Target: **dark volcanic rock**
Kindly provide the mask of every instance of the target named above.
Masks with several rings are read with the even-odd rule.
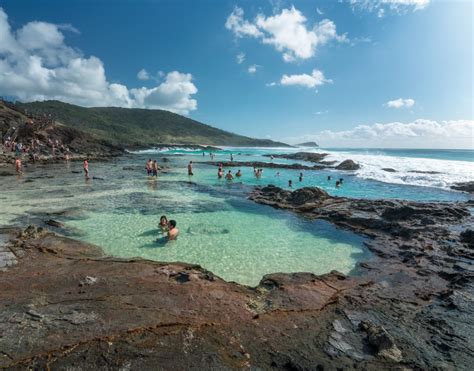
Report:
[[[265,155],[263,156],[269,157],[273,156],[275,158],[281,158],[288,159],[299,160],[318,163],[325,158],[329,154],[325,153],[321,153],[301,152],[296,152],[298,153],[288,154],[281,154]]]
[[[348,159],[349,160],[345,160],[335,167],[338,170],[356,170],[360,168],[360,165],[356,163],[352,160]]]
[[[396,172],[396,170],[392,168],[382,168],[383,171],[390,172]]]
[[[474,220],[467,208],[461,203],[427,203],[391,200],[363,200],[326,196],[315,202],[309,198],[306,203],[301,204],[292,202],[298,193],[286,191],[274,186],[255,189],[250,198],[256,202],[296,212],[310,219],[324,219],[342,227],[371,236],[365,243],[374,254],[371,260],[360,265],[360,277],[370,281],[345,292],[337,301],[335,313],[342,311],[346,316],[338,316],[331,326],[333,330],[328,336],[324,350],[330,357],[349,357],[358,361],[372,359],[363,369],[377,369],[372,362],[376,359],[388,362],[378,369],[394,369],[399,361],[409,368],[431,369],[438,367],[469,369],[472,358],[474,322],[474,307],[471,297],[474,293],[472,244]],[[363,343],[355,328],[363,329],[368,334]],[[334,366],[340,367],[339,361],[335,361]],[[370,354],[376,354],[375,358],[370,358]]]
[[[396,362],[400,362],[402,360],[402,356],[401,352],[396,345],[392,337],[388,333],[382,326],[377,326],[370,321],[362,321],[359,327],[367,333],[367,338],[370,345],[374,347],[378,355],[387,358]]]
[[[247,167],[266,168],[285,169],[308,170],[318,170],[326,168],[320,165],[308,166],[300,164],[294,163],[296,164],[279,164],[271,162],[252,162],[234,161],[232,162],[195,162],[197,163],[208,164],[212,165],[217,166],[221,164],[225,167]]]
[[[470,182],[458,183],[450,187],[453,189],[470,193],[474,193],[474,181],[472,181]]]

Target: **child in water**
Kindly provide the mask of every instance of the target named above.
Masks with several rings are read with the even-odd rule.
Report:
[[[159,228],[162,234],[166,234],[167,233],[169,228],[168,227],[168,221],[166,216],[164,215],[160,217]]]

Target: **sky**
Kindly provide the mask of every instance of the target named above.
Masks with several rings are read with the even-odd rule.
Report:
[[[314,141],[325,147],[461,148],[474,149],[473,78],[473,2],[451,0],[307,0],[301,1],[271,0],[73,0],[63,1],[41,0],[0,0],[0,96],[23,101],[55,99],[84,106],[115,106],[169,110],[225,130],[248,136],[280,140],[293,144],[305,141]]]

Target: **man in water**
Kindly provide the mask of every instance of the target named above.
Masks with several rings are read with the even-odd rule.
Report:
[[[337,180],[335,184],[336,188],[339,188],[341,184],[339,180]]]
[[[193,172],[193,163],[194,162],[190,161],[187,168],[188,168],[188,174],[189,176],[193,176],[194,175]]]
[[[300,182],[304,181],[303,180],[303,174],[304,173],[300,172],[299,179]]]
[[[150,176],[152,172],[152,161],[150,158],[146,163],[146,171],[148,176]]]
[[[241,177],[242,175],[241,170],[239,169],[236,174],[236,177]]]
[[[331,180],[331,176],[329,175],[328,174],[327,181],[330,181]]]
[[[87,158],[86,158],[83,163],[83,168],[85,173],[85,177],[88,178],[89,178],[89,163]]]
[[[291,189],[292,187],[292,180],[289,180],[288,183],[288,185]]]
[[[233,176],[231,170],[229,170],[228,173],[227,173],[225,178],[227,179],[225,180],[233,180]]]
[[[176,226],[176,221],[174,220],[170,220],[168,224],[168,240],[176,240],[176,237],[177,239],[179,233],[179,229]]]
[[[233,156],[231,152],[230,157],[230,161],[233,162]]]
[[[22,170],[22,163],[20,158],[17,158],[15,161],[15,166],[17,174],[20,175],[23,173]]]
[[[157,161],[155,159],[152,164],[152,176],[157,177],[158,167]]]

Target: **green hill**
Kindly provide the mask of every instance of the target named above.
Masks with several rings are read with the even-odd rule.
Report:
[[[58,101],[42,101],[44,102],[18,103],[18,105],[32,113],[39,114],[44,113],[53,115],[56,120],[65,125],[87,132],[99,139],[105,139],[115,144],[131,147],[136,146],[140,147],[161,144],[194,144],[240,146],[260,146],[264,147],[279,146],[288,146],[287,144],[267,140],[255,139],[227,132],[199,122],[186,117],[163,110],[136,109],[109,107],[101,107],[87,108],[65,103]]]

